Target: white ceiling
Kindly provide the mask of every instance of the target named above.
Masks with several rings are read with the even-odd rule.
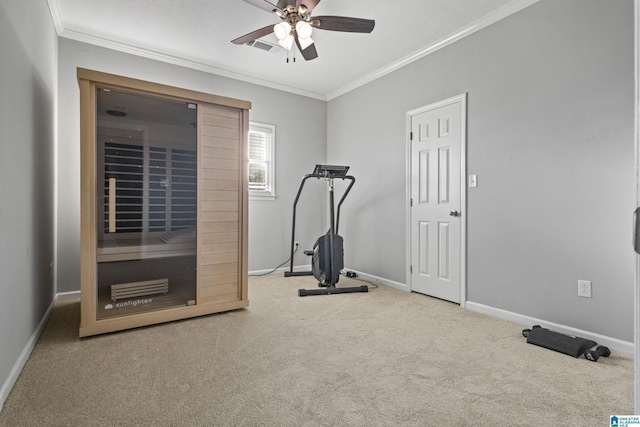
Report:
[[[311,61],[305,61],[298,52],[295,62],[286,63],[287,55],[285,50],[274,53],[243,45],[234,45],[229,41],[254,30],[281,21],[278,17],[241,0],[48,0],[57,32],[60,36],[111,48],[321,99],[329,100],[539,1],[536,0],[321,0],[311,15],[333,15],[374,19],[377,25],[371,34],[361,34],[316,30],[313,34],[319,57]],[[260,40],[276,43],[275,36],[269,35]]]

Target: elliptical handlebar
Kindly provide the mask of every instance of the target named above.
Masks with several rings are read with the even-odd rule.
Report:
[[[348,175],[347,176],[341,177],[341,179],[345,179],[351,181],[348,186],[340,200],[337,207],[336,217],[335,232],[337,235],[338,233],[340,216],[340,212],[341,206],[344,200],[348,194],[355,182],[355,177]]]

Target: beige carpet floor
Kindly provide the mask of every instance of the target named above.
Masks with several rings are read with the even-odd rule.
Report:
[[[633,413],[633,357],[619,354],[594,362],[578,359],[525,343],[521,333],[523,326],[472,312],[447,302],[382,286],[367,293],[298,297],[297,288],[315,288],[313,277],[290,278],[274,275],[249,279],[250,306],[246,309],[79,340],[79,301],[60,301],[0,414],[0,426],[499,426],[609,426],[609,415]],[[350,279],[341,279],[339,286],[360,285]]]

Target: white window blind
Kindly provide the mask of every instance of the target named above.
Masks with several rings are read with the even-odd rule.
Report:
[[[271,125],[255,123],[250,123],[249,130],[249,189],[251,197],[275,197],[275,180],[274,182],[275,170],[274,153],[275,127]]]

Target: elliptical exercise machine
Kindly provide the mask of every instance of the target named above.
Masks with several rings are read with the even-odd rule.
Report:
[[[316,165],[313,172],[304,176],[301,183],[293,205],[293,219],[291,243],[291,252],[290,269],[284,273],[284,277],[313,275],[318,281],[319,289],[298,289],[298,296],[337,294],[341,293],[368,292],[368,286],[338,288],[334,286],[339,282],[340,271],[344,268],[344,261],[343,238],[337,234],[339,223],[341,205],[355,182],[355,177],[346,174],[350,166]],[[312,271],[298,272],[293,272],[295,242],[296,207],[305,183],[310,178],[325,179],[329,183],[330,227],[327,233],[316,240],[312,250],[304,251],[305,255],[312,256]],[[334,179],[350,180],[350,182],[338,204],[337,214],[334,214]]]

